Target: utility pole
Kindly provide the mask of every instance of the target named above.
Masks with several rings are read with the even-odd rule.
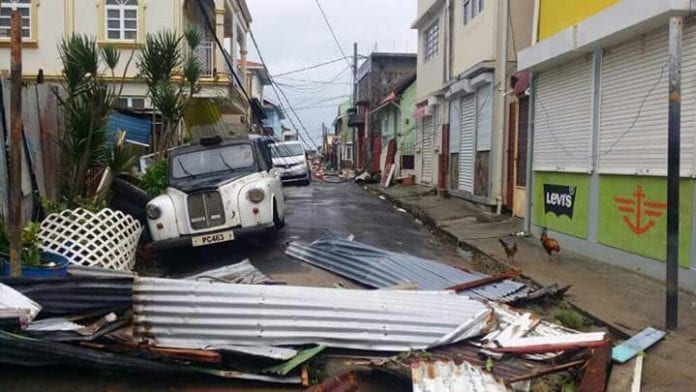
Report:
[[[22,153],[22,132],[23,128],[22,115],[22,19],[20,11],[14,10],[11,16],[11,88],[10,109],[11,123],[10,146],[10,174],[9,178],[10,192],[9,227],[10,235],[10,255],[11,277],[21,277],[21,228],[22,192],[21,179],[22,169],[21,165]]]
[[[353,47],[353,103],[352,108],[357,111],[354,113],[357,114],[358,88],[358,80],[357,76],[358,68],[358,46],[357,42],[354,42]],[[353,168],[356,169],[357,161],[357,128],[353,126],[352,149],[352,154]]]
[[[668,205],[667,216],[666,292],[666,327],[670,330],[676,330],[678,326],[678,292],[679,258],[679,218],[680,158],[680,133],[681,111],[681,73],[683,17],[671,17],[669,25],[669,95],[668,118],[668,160],[667,201]]]

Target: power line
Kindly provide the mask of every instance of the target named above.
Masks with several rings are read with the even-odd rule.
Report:
[[[300,128],[296,126],[292,118],[283,107],[282,101],[279,95],[282,95],[291,111],[301,126],[301,129],[310,140],[309,141],[314,145],[315,149],[319,149],[312,139],[309,133],[299,117],[291,105],[289,100],[283,90],[276,83],[272,76],[271,79],[271,86],[283,110],[286,114],[286,116],[294,128],[298,131],[298,135],[302,139],[300,135]],[[260,60],[266,72],[270,75],[268,68],[252,31],[249,31],[249,33]]]
[[[339,58],[332,60],[322,63],[309,66],[293,70],[275,75],[271,75],[274,77],[279,77],[292,74],[298,73],[328,65],[344,60],[344,58]]]
[[[332,36],[338,48],[349,67],[352,67],[352,65],[348,59],[348,57],[344,51],[327,16],[322,7],[319,0],[315,0],[315,1]]]

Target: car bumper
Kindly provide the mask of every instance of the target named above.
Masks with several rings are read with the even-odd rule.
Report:
[[[155,250],[164,250],[187,247],[192,247],[192,238],[201,235],[212,235],[229,231],[229,229],[223,229],[209,232],[198,233],[194,235],[185,235],[175,238],[158,241],[153,241],[152,245]],[[234,236],[233,241],[240,237],[262,234],[273,225],[268,226],[239,227],[232,229]],[[207,247],[211,245],[203,245]]]
[[[295,175],[281,175],[281,182],[286,183],[298,181],[308,180],[311,178],[310,177],[309,173],[301,173],[303,174]]]

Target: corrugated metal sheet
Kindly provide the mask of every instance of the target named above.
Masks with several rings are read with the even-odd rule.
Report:
[[[361,243],[338,238],[324,238],[310,243],[292,242],[285,253],[291,256],[323,269],[330,271],[373,288],[385,288],[413,282],[419,290],[442,290],[460,284],[475,281],[488,276],[484,274],[464,271],[451,266],[404,254],[390,252]],[[508,280],[501,282],[487,285],[464,291],[459,294],[478,299],[488,299],[507,302],[527,295],[528,290],[525,284]]]
[[[251,264],[251,262],[247,259],[238,263],[203,272],[187,277],[186,280],[209,281],[214,281],[231,283],[250,284],[263,284],[271,281],[272,280]]]
[[[276,346],[318,344],[334,347],[384,351],[404,351],[420,349],[452,343],[480,335],[488,326],[491,310],[481,302],[443,292],[424,292],[374,291],[278,286],[242,285],[146,278],[137,278],[135,283],[134,326],[138,338],[161,347],[198,348],[214,345],[251,345]]]
[[[668,28],[661,28],[605,51],[602,64],[601,108],[599,158],[599,173],[622,174],[666,175],[668,104],[666,97],[668,93]],[[692,108],[696,101],[694,83],[696,67],[696,32],[692,24],[685,30],[683,54],[684,58],[682,84],[685,89],[682,106]],[[681,148],[682,175],[690,175],[694,168],[694,138],[696,133],[693,110],[684,110],[682,116]]]
[[[0,364],[31,366],[59,365],[99,370],[120,371],[131,373],[139,373],[149,376],[156,374],[176,375],[200,373],[226,378],[236,378],[281,383],[301,383],[300,377],[279,377],[245,373],[234,370],[211,368],[151,360],[73,345],[25,337],[0,331]]]
[[[132,278],[58,278],[56,279],[4,279],[0,281],[27,296],[43,307],[39,317],[54,317],[83,314],[93,312],[116,312],[129,310],[132,306],[132,289],[133,283]]]
[[[592,58],[585,57],[539,74],[535,99],[534,138],[534,170],[564,171],[571,172],[589,172],[591,159],[590,147],[591,143],[592,74]]]
[[[474,191],[474,170],[475,156],[476,128],[476,106],[475,93],[461,98],[459,117],[460,115],[460,120],[459,137],[460,141],[459,152],[459,168],[458,189],[473,193]]]
[[[413,363],[411,368],[412,372],[413,392],[420,392],[508,392],[509,390],[504,384],[497,381],[492,374],[484,372],[482,368],[473,366],[466,362],[457,364],[452,361],[436,361],[432,362],[417,362]]]
[[[107,126],[107,131],[109,134],[111,139],[114,140],[115,133],[119,130],[124,130],[126,133],[126,140],[129,142],[146,146],[150,144],[151,126],[151,122],[150,120],[118,112],[114,112],[110,117]]]
[[[421,182],[428,184],[432,183],[433,179],[433,155],[434,131],[433,116],[427,116],[423,118],[422,131],[422,167]]]
[[[33,320],[38,315],[41,310],[41,306],[34,301],[15,289],[0,282],[0,309],[9,310],[26,310],[29,317],[28,321]]]

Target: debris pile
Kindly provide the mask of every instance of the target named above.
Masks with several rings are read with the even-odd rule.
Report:
[[[376,369],[411,380],[415,391],[448,390],[447,385],[466,385],[477,391],[528,391],[534,378],[571,370],[584,375],[579,390],[603,390],[611,360],[611,346],[604,332],[580,332],[544,321],[537,314],[512,308],[504,302],[534,298],[532,288],[507,276],[490,276],[467,271],[404,254],[389,252],[350,240],[327,238],[310,243],[293,242],[286,251],[289,255],[362,284],[373,290],[280,286],[246,260],[237,264],[199,273],[184,279],[143,278],[129,272],[71,265],[69,277],[46,279],[5,279],[0,281],[0,363],[31,366],[61,365],[152,374],[197,374],[280,383],[309,384],[309,375],[319,356],[338,358],[345,363]],[[628,358],[663,336],[660,331],[650,330],[615,351],[615,357]],[[355,374],[346,373],[315,388],[333,385],[358,390]]]

